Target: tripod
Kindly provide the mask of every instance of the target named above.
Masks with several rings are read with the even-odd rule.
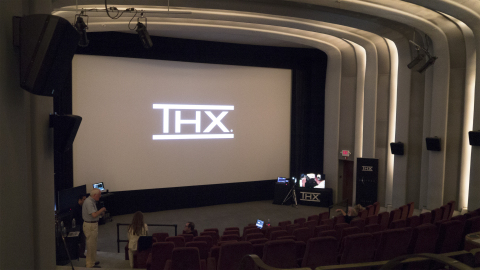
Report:
[[[292,202],[292,207],[298,208],[296,193],[295,188],[295,183],[293,183],[291,188],[287,195],[286,196],[282,203],[282,205],[287,201],[293,197],[294,205]]]

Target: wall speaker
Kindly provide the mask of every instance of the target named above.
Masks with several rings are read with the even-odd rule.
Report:
[[[434,151],[441,151],[440,138],[436,137],[428,137],[427,136],[426,141],[427,150]]]
[[[73,143],[81,122],[82,121],[82,117],[74,115],[50,115],[50,127],[54,127],[54,151],[61,152],[65,152],[72,148]]]
[[[55,90],[61,89],[64,85],[66,79],[71,71],[71,64],[80,36],[73,26],[66,20],[57,16],[40,14],[36,14],[14,19],[14,43],[20,47],[20,86],[29,92],[37,95],[48,96],[53,96]]]
[[[404,155],[404,144],[400,142],[396,142],[398,143],[390,143],[391,149],[391,153],[394,155]]]
[[[469,134],[469,141],[470,145],[475,146],[480,146],[480,131],[470,131]]]

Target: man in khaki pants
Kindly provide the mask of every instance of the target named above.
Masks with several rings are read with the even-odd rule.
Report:
[[[98,221],[100,217],[106,210],[105,206],[99,210],[97,210],[96,204],[99,200],[101,196],[101,191],[98,189],[94,189],[90,192],[90,196],[86,198],[82,206],[82,216],[84,220],[83,229],[86,239],[86,247],[87,251],[86,258],[86,268],[100,268],[99,264],[96,260],[96,256],[98,233]]]

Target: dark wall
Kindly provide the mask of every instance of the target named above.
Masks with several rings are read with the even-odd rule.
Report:
[[[153,45],[152,49],[144,49],[137,35],[113,32],[103,32],[99,33],[87,33],[90,42],[88,47],[77,49],[77,54],[81,54],[165,60],[204,63],[279,68],[292,69],[291,148],[290,168],[291,176],[298,176],[302,173],[312,172],[323,173],[324,98],[327,61],[327,56],[324,52],[314,49],[272,47],[191,40],[157,37],[152,37]],[[132,213],[139,210],[146,212],[220,204],[273,199],[273,180],[259,179],[248,179],[253,181],[238,183],[130,191],[114,192],[114,196],[106,198],[109,209],[113,215]],[[73,186],[73,167],[72,152],[55,156],[55,187],[59,190]],[[70,88],[55,97],[55,111],[60,114],[71,113],[71,77]]]

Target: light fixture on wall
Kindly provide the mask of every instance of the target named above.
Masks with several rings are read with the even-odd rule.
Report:
[[[416,43],[412,40],[409,40],[410,43],[414,45],[417,52],[417,56],[406,66],[410,69],[412,69],[420,63],[425,57],[426,56],[428,60],[427,61],[427,62],[418,69],[417,72],[422,73],[427,69],[434,64],[438,57],[434,56],[429,53],[428,48],[424,48]]]
[[[83,11],[79,14],[75,15],[75,21],[74,28],[76,29],[80,36],[80,39],[78,43],[79,46],[84,47],[88,46],[89,42],[86,31],[88,28],[88,24],[87,26],[88,20],[88,16]],[[84,17],[86,17],[87,18],[87,22],[86,24],[83,18]]]

